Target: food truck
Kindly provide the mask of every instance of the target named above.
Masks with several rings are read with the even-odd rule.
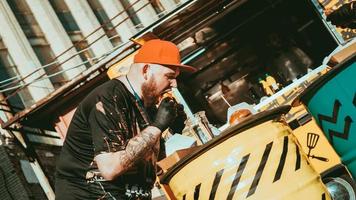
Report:
[[[177,17],[164,23],[150,32],[151,37],[171,40],[179,45],[183,54],[184,63],[198,68],[198,72],[191,74],[184,74],[179,79],[178,91],[174,92],[177,99],[184,104],[191,118],[200,118],[192,113],[204,111],[206,123],[195,124],[201,129],[186,129],[184,134],[195,138],[200,148],[184,149],[172,154],[169,158],[160,162],[161,166],[167,170],[160,180],[171,199],[205,199],[209,198],[226,199],[243,199],[249,196],[253,184],[258,184],[252,173],[260,170],[257,161],[254,169],[250,168],[250,175],[246,175],[245,185],[238,190],[238,183],[243,176],[234,173],[245,167],[246,157],[256,150],[251,148],[262,148],[257,157],[264,153],[265,143],[251,142],[262,136],[256,135],[244,140],[245,131],[237,131],[241,129],[250,128],[252,121],[235,126],[229,124],[230,111],[246,103],[259,113],[253,116],[259,127],[262,123],[258,115],[284,105],[289,105],[314,82],[328,73],[331,68],[346,60],[356,52],[356,44],[349,39],[348,32],[331,26],[323,18],[322,9],[331,5],[326,4],[321,8],[322,2],[295,2],[279,1],[259,2],[248,1],[228,4],[212,5],[206,2],[194,5]],[[296,149],[301,148],[301,154],[305,154],[306,163],[310,163],[317,174],[321,175],[323,181],[329,188],[342,187],[348,191],[343,194],[335,192],[331,195],[333,199],[355,198],[355,186],[352,176],[344,165],[339,154],[326,138],[315,119],[302,105],[295,105],[292,109],[284,113],[285,121],[292,130],[291,134],[294,139],[288,137],[289,143],[296,142]],[[293,182],[284,195],[274,196],[273,188],[281,187],[265,180],[267,184],[253,198],[259,199],[263,197],[287,199],[299,199],[305,195],[302,190],[291,187],[296,183],[289,178],[298,175],[287,174],[288,183],[279,182],[283,185]],[[124,67],[132,57],[128,56],[122,63],[118,63],[109,69],[109,76],[114,77],[128,69]],[[291,150],[283,150],[282,142],[277,142],[281,146],[277,155],[285,159]],[[232,155],[236,156],[235,166],[231,166],[228,162]],[[268,79],[272,79],[269,92],[261,80],[267,83]],[[282,166],[293,168],[296,163],[283,163]],[[211,133],[218,128],[222,135],[216,136]],[[322,190],[316,189],[314,195],[323,196]],[[259,128],[259,135],[270,128]],[[189,18],[195,12],[200,13],[193,19]],[[308,186],[298,186],[312,192]],[[245,154],[232,153],[238,149]],[[233,188],[241,196],[234,196]],[[281,164],[270,170],[281,169]],[[189,121],[188,125],[195,126]],[[189,154],[188,158],[183,156]]]

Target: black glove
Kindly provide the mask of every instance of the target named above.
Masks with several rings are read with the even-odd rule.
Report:
[[[185,112],[184,111],[184,106],[181,104],[177,104],[177,116],[173,122],[169,126],[173,133],[173,134],[176,133],[181,134],[183,129],[184,129],[185,125],[184,123],[187,118],[187,116]]]
[[[158,108],[156,116],[154,121],[152,124],[152,126],[154,126],[158,128],[162,131],[166,130],[169,126],[175,119],[177,115],[176,109],[177,111],[177,104],[172,98],[168,97],[165,97],[161,102]]]

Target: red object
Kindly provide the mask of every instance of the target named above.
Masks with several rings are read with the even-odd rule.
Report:
[[[134,62],[137,63],[146,63],[159,64],[167,66],[173,66],[178,67],[183,71],[194,72],[197,70],[196,69],[190,66],[185,65],[181,64],[180,57],[179,49],[178,48],[174,43],[167,41],[156,39],[145,42],[138,52],[134,57]]]

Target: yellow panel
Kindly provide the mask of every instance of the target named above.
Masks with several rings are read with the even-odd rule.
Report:
[[[263,199],[286,199],[290,200],[295,199],[322,199],[322,195],[325,195],[325,199],[330,199],[325,187],[321,182],[319,174],[314,169],[308,162],[304,153],[300,151],[299,144],[289,128],[280,122],[276,122],[268,121],[231,137],[202,153],[196,158],[185,164],[178,172],[174,174],[168,184],[177,199],[194,199],[194,192],[200,184],[199,199],[209,199],[210,193],[215,193],[215,199],[227,199],[233,182],[237,173],[241,175],[240,181],[236,185],[236,189],[231,192],[233,199],[254,199],[258,200]],[[242,163],[245,163],[245,168],[242,168]],[[216,193],[212,192],[216,188]]]
[[[310,158],[310,160],[317,172],[321,173],[330,168],[336,165],[341,163],[340,157],[337,154],[328,141],[325,136],[317,125],[313,119],[311,119],[313,120],[300,127],[294,130],[293,131],[293,132],[296,136],[301,144],[302,147],[305,152],[308,152],[307,141],[307,133],[311,132],[314,133],[318,134],[320,137],[318,143],[314,149],[312,149],[311,154],[317,156],[325,157],[329,159],[329,161],[328,162],[324,162],[319,160]]]

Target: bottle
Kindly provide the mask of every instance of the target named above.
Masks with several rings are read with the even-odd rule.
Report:
[[[278,84],[274,78],[275,77],[270,76],[267,72],[265,75],[267,84],[270,86],[274,94],[275,93],[278,91],[279,91],[279,87]]]
[[[261,78],[259,78],[259,82],[262,86],[264,90],[266,95],[269,96],[273,95],[273,92],[266,81]]]
[[[182,135],[188,136],[196,139],[198,145],[200,145],[205,144],[208,140],[208,138],[206,138],[203,132],[196,122],[195,121],[197,120],[189,118],[185,121],[185,127],[182,132]]]

